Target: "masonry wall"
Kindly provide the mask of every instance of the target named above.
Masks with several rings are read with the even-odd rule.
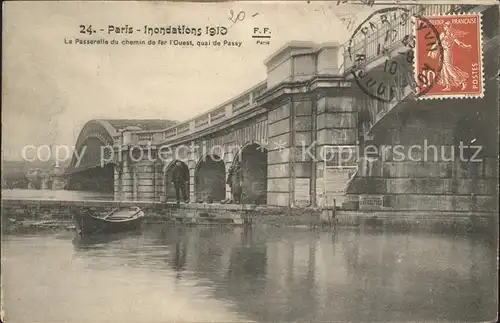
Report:
[[[313,110],[313,102],[310,95],[294,95],[284,101],[275,108],[270,110],[268,114],[268,142],[267,165],[267,204],[272,205],[285,206],[289,205],[296,206],[308,206],[311,202],[312,157],[303,153],[303,147],[307,147],[312,144]]]
[[[290,179],[291,175],[290,164],[290,134],[292,127],[291,121],[292,101],[286,101],[276,105],[275,109],[270,109],[268,115],[268,142],[267,165],[268,169],[267,186],[267,203],[270,205],[289,205],[291,199],[290,188]],[[277,149],[280,144],[282,149]]]
[[[123,192],[121,191],[123,190],[122,186],[123,176],[123,172],[121,168],[119,167],[114,167],[114,199],[117,200],[121,200]]]
[[[318,161],[316,168],[317,177],[316,186],[316,199],[320,205],[336,203],[339,207],[342,204],[350,176],[355,172],[357,153],[358,136],[357,121],[357,111],[351,95],[347,89],[337,89],[329,92],[318,97],[317,102],[317,125],[316,130],[317,144],[316,157]],[[343,160],[338,158],[341,152],[347,152],[350,156],[350,160]],[[331,154],[337,154],[337,156]]]
[[[154,166],[154,195],[154,201],[159,202],[162,192],[163,192],[164,180],[165,174],[164,176],[163,168],[164,168],[162,163],[155,163]]]
[[[380,153],[385,146],[384,156],[380,155],[375,161],[361,158],[357,177],[351,184],[348,192],[360,195],[360,209],[365,210],[387,209],[392,210],[435,210],[464,212],[475,211],[495,211],[497,207],[498,189],[497,166],[497,148],[494,140],[496,127],[491,121],[496,115],[491,106],[483,101],[480,107],[474,105],[472,100],[442,100],[415,104],[391,116],[390,121],[374,132],[374,139],[369,143],[377,146]],[[481,151],[477,156],[473,156],[477,149],[464,149],[460,157],[460,141],[466,146],[472,143],[481,147]],[[388,146],[401,145],[401,150],[405,155],[404,160]]]
[[[134,178],[133,172],[134,170],[130,163],[127,159],[125,159],[122,168],[121,183],[120,188],[121,186],[121,194],[119,194],[119,198],[122,200],[132,200],[134,196],[134,182],[133,178]],[[117,196],[116,192],[114,196]],[[117,192],[117,190],[114,191]]]

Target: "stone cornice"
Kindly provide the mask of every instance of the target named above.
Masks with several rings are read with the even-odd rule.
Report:
[[[346,82],[342,76],[318,75],[314,75],[313,77],[307,80],[296,82],[286,82],[278,85],[273,88],[269,89],[256,99],[259,104],[265,106],[284,96],[287,96],[295,94],[303,94],[317,91],[321,89],[342,88],[351,88],[351,82],[347,81]]]

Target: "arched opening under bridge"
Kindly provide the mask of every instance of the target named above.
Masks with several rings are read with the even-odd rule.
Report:
[[[240,159],[240,165],[243,173],[242,196],[242,202],[248,204],[267,204],[267,150],[258,143],[251,143],[251,144],[244,146],[236,157]]]
[[[216,155],[206,155],[197,163],[195,174],[195,190],[196,194],[195,199],[197,201],[207,201],[220,202],[225,200],[225,195],[226,175],[224,162],[220,156]]]

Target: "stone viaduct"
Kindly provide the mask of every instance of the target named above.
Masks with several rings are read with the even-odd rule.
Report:
[[[164,120],[92,120],[85,125],[77,141],[77,154],[86,149],[81,161],[75,155],[69,168],[70,187],[114,192],[115,199],[158,201],[170,201],[175,195],[170,181],[173,162],[180,160],[189,176],[189,197],[192,202],[219,202],[230,197],[229,187],[225,183],[228,169],[237,158],[241,161],[244,177],[243,203],[298,207],[332,205],[361,210],[405,210],[488,211],[496,209],[498,156],[498,86],[496,76],[498,69],[498,8],[494,6],[461,6],[462,11],[483,12],[483,36],[485,95],[483,99],[414,100],[410,85],[397,78],[395,99],[386,102],[368,97],[354,81],[352,73],[355,64],[348,54],[346,46],[332,43],[290,42],[266,60],[267,78],[234,98],[190,120],[180,123]],[[402,50],[401,39],[396,39],[388,53],[379,54],[368,43],[354,46],[356,52],[365,54],[364,69],[371,75],[380,75],[385,57]],[[411,152],[421,159],[396,161],[393,155],[367,152],[365,148],[370,145],[378,148],[397,145],[407,148],[425,143],[446,150],[446,154],[427,148]],[[461,141],[482,146],[478,162],[465,161],[448,156]],[[422,5],[413,7],[422,15],[455,10],[452,5]]]

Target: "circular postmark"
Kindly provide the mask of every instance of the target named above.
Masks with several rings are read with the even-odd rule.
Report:
[[[356,28],[349,41],[347,50],[352,66],[351,72],[359,88],[371,98],[385,103],[404,98],[408,86],[416,97],[423,96],[432,89],[443,66],[443,49],[438,31],[430,21],[406,8],[393,7],[376,10]],[[426,60],[421,58],[435,50],[440,54],[438,60]]]

